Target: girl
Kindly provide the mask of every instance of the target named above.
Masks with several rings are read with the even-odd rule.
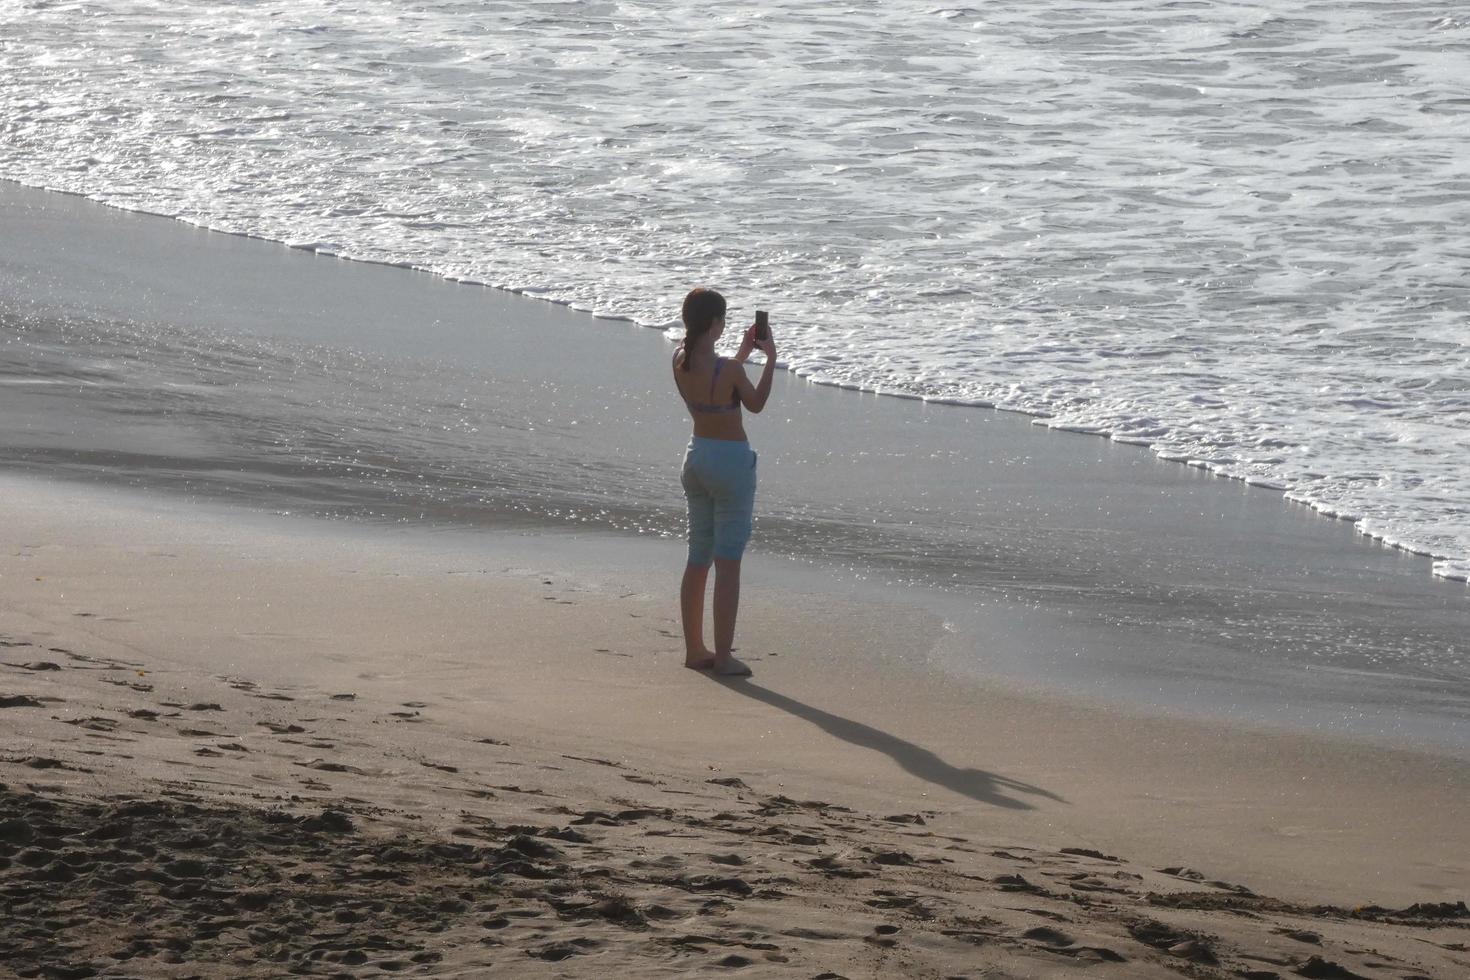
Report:
[[[693,420],[693,437],[686,452],[681,480],[688,503],[689,539],[688,561],[681,584],[680,603],[686,650],[685,666],[727,676],[749,676],[751,669],[732,655],[740,582],[740,560],[750,534],[756,481],[756,453],[751,450],[742,423],[741,407],[758,414],[765,406],[771,391],[777,352],[771,335],[757,341],[754,324],[746,331],[736,356],[728,359],[717,356],[714,348],[725,327],[726,301],[718,292],[700,287],[688,293],[681,312],[687,334],[673,357],[674,380]],[[705,588],[711,559],[716,567],[713,606],[715,650],[711,653],[702,641]],[[744,362],[758,348],[766,358],[758,383],[752,385],[744,372]]]

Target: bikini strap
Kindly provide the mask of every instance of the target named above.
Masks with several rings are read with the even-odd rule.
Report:
[[[717,357],[716,363],[712,375],[709,394],[709,403],[714,405],[714,396],[716,384],[721,370],[726,360],[721,357]]]

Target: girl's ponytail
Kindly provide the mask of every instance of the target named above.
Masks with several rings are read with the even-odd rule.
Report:
[[[682,304],[682,320],[685,326],[686,333],[681,345],[683,352],[682,370],[689,371],[691,362],[690,349],[692,342],[712,328],[716,320],[723,318],[726,313],[727,305],[723,296],[714,290],[704,287],[696,287],[687,294]]]

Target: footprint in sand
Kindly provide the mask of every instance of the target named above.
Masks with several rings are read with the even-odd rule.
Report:
[[[1035,863],[1035,859],[1024,855],[1018,855],[1006,850],[994,850],[990,852],[991,856],[1014,861],[1029,863]]]
[[[706,780],[706,783],[741,789],[750,789],[739,777],[721,777]]]
[[[805,862],[798,861],[797,864],[804,864],[809,867],[831,877],[854,879],[874,877],[873,873],[849,867],[837,855],[824,855]]]
[[[137,692],[148,693],[154,690],[153,685],[145,683],[135,682],[121,679],[103,678],[104,682],[113,685],[127,687]]]
[[[319,759],[306,762],[294,762],[293,765],[320,771],[348,773],[366,775],[366,771],[357,767],[335,762]]]
[[[712,854],[708,855],[708,859],[713,863],[726,866],[743,866],[747,863],[740,855],[733,853],[727,854]]]
[[[546,959],[551,962],[559,962],[572,956],[579,956],[599,950],[603,944],[597,940],[581,936],[562,942],[558,942],[545,946],[535,946],[526,952],[538,959]]]
[[[1021,934],[1023,938],[1049,946],[1060,947],[1072,945],[1074,941],[1072,937],[1063,931],[1051,927],[1039,926],[1027,930]]]
[[[585,762],[608,767],[621,769],[625,768],[622,763],[616,761],[595,757],[586,757],[564,754],[560,757],[567,760]]]
[[[545,791],[538,788],[527,788],[512,784],[505,785],[493,785],[489,788],[508,792],[512,792],[520,794],[547,797],[551,796]]]
[[[8,695],[0,694],[0,709],[20,707],[41,707],[45,705],[43,701],[27,695]],[[52,701],[62,701],[58,698],[51,698]]]
[[[927,921],[935,916],[933,910],[916,896],[906,895],[889,890],[880,889],[874,891],[874,898],[866,901],[865,904],[876,909],[901,911]]]
[[[1115,856],[1105,854],[1099,851],[1091,849],[1074,847],[1065,847],[1060,849],[1058,853],[1065,855],[1070,855],[1094,858],[1095,859],[1115,863],[1123,863],[1123,859]]]
[[[111,732],[115,730],[118,724],[117,720],[112,718],[92,716],[87,718],[66,720],[64,723],[92,731],[103,732]]]
[[[31,769],[44,770],[54,769],[90,773],[94,770],[69,765],[60,760],[48,757],[33,756],[24,758],[4,760],[11,762],[17,762]]]
[[[880,924],[874,928],[873,934],[865,938],[865,942],[884,948],[891,948],[897,945],[894,935],[900,931],[900,927],[890,924]]]
[[[1080,945],[1070,935],[1051,927],[1041,926],[1029,929],[1021,934],[1021,938],[1038,944],[1051,952],[1087,961],[1125,962],[1126,958],[1112,949],[1103,947]]]

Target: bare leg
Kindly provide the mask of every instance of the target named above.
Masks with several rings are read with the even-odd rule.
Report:
[[[715,645],[715,656],[722,660],[728,658],[731,654],[738,610],[740,587],[740,560],[717,559],[714,563],[716,571],[713,604]]]
[[[731,675],[747,675],[750,670],[732,656],[733,641],[738,610],[740,589],[740,561],[716,558],[714,563],[716,571],[713,604],[715,643],[716,650],[713,665],[716,673]]]
[[[703,643],[703,616],[705,592],[709,566],[686,565],[681,585],[680,596],[681,613],[686,650],[685,666],[694,669],[703,669],[712,665],[715,658]]]

